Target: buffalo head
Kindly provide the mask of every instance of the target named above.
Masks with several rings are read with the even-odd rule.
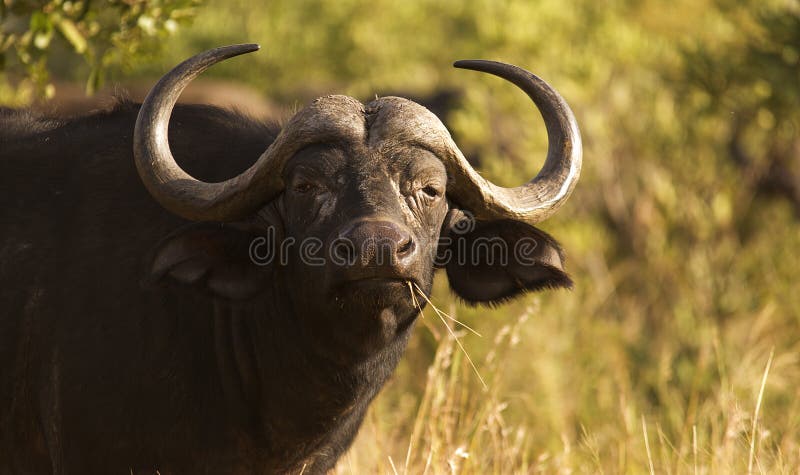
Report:
[[[573,191],[581,169],[581,139],[570,108],[555,90],[533,74],[512,65],[487,61],[458,61],[454,66],[491,73],[512,82],[528,94],[543,115],[549,138],[549,151],[543,168],[537,176],[517,188],[498,187],[480,176],[467,161],[439,119],[421,105],[398,97],[381,97],[365,105],[352,98],[338,95],[320,97],[294,115],[271,145],[249,169],[225,182],[207,183],[193,178],[175,163],[167,139],[169,117],[180,92],[194,77],[220,60],[259,49],[256,45],[237,45],[212,50],[185,61],[160,80],[143,103],[136,125],[134,147],[137,169],[149,192],[166,209],[191,221],[247,223],[259,233],[273,232],[269,246],[280,251],[282,261],[278,271],[283,282],[292,282],[285,290],[296,318],[313,320],[304,325],[319,340],[327,340],[360,353],[383,346],[410,325],[418,311],[410,292],[413,287],[429,293],[435,268],[445,267],[454,293],[471,303],[502,301],[527,290],[570,285],[557,243],[532,226],[555,213]]]

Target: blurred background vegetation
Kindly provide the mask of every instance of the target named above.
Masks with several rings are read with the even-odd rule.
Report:
[[[498,79],[449,67],[453,60],[471,58],[497,59],[525,67],[552,83],[570,103],[583,131],[585,165],[582,179],[567,207],[543,226],[564,244],[576,289],[530,296],[497,309],[467,308],[448,295],[444,276],[438,279],[434,302],[484,335],[459,335],[489,387],[485,391],[433,310],[427,310],[398,374],[375,403],[357,443],[337,469],[343,473],[545,473],[568,472],[643,473],[799,473],[800,465],[800,19],[798,0],[623,0],[600,2],[589,0],[419,0],[400,2],[381,0],[278,0],[30,1],[0,0],[0,104],[38,103],[45,111],[64,111],[77,83],[91,92],[120,82],[135,95],[177,62],[201,50],[228,43],[259,42],[264,50],[213,68],[203,78],[240,84],[247,102],[260,101],[259,114],[284,117],[318,94],[347,93],[364,100],[388,93],[416,98],[441,116],[467,155],[495,182],[517,186],[536,173],[546,152],[546,136],[539,115],[520,91]]]

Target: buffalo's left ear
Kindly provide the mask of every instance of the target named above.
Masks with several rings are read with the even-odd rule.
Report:
[[[259,236],[254,231],[229,224],[198,223],[188,225],[167,236],[156,248],[151,257],[149,275],[145,282],[151,284],[167,281],[194,287],[203,292],[231,300],[245,300],[253,297],[265,289],[269,281],[268,269],[256,264],[251,253],[252,245]]]
[[[558,243],[546,233],[529,225],[511,220],[484,222],[468,221],[466,226],[464,220],[454,225],[443,237],[443,244],[440,248],[437,265],[445,268],[452,291],[469,303],[496,304],[515,297],[524,292],[550,288],[572,287],[572,282],[564,270],[564,255]]]

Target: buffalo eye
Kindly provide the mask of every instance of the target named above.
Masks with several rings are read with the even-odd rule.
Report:
[[[429,205],[435,203],[442,196],[443,192],[434,184],[429,184],[422,187],[418,190],[418,194],[420,201]]]
[[[428,197],[433,198],[437,198],[440,194],[438,189],[431,185],[429,185],[422,188],[422,192],[426,194]]]
[[[300,194],[306,194],[311,192],[315,189],[315,185],[309,182],[301,182],[294,185],[294,191]]]
[[[323,188],[323,184],[318,180],[303,174],[297,174],[291,181],[291,190],[298,195],[304,195],[317,194]]]

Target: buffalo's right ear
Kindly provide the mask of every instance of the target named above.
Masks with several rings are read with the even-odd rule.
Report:
[[[162,282],[168,280],[181,284],[192,286],[230,300],[246,300],[260,293],[269,283],[269,267],[260,262],[254,251],[262,240],[266,242],[266,238],[253,230],[230,224],[199,223],[186,226],[168,236],[156,247],[150,262],[149,277],[146,281],[150,283]]]
[[[559,245],[551,236],[532,226],[512,220],[503,220],[482,222],[456,211],[446,223],[449,227],[442,240],[437,257],[437,265],[446,269],[451,291],[470,304],[497,304],[515,297],[522,293],[549,288],[572,287],[572,282],[564,268],[564,255]]]

